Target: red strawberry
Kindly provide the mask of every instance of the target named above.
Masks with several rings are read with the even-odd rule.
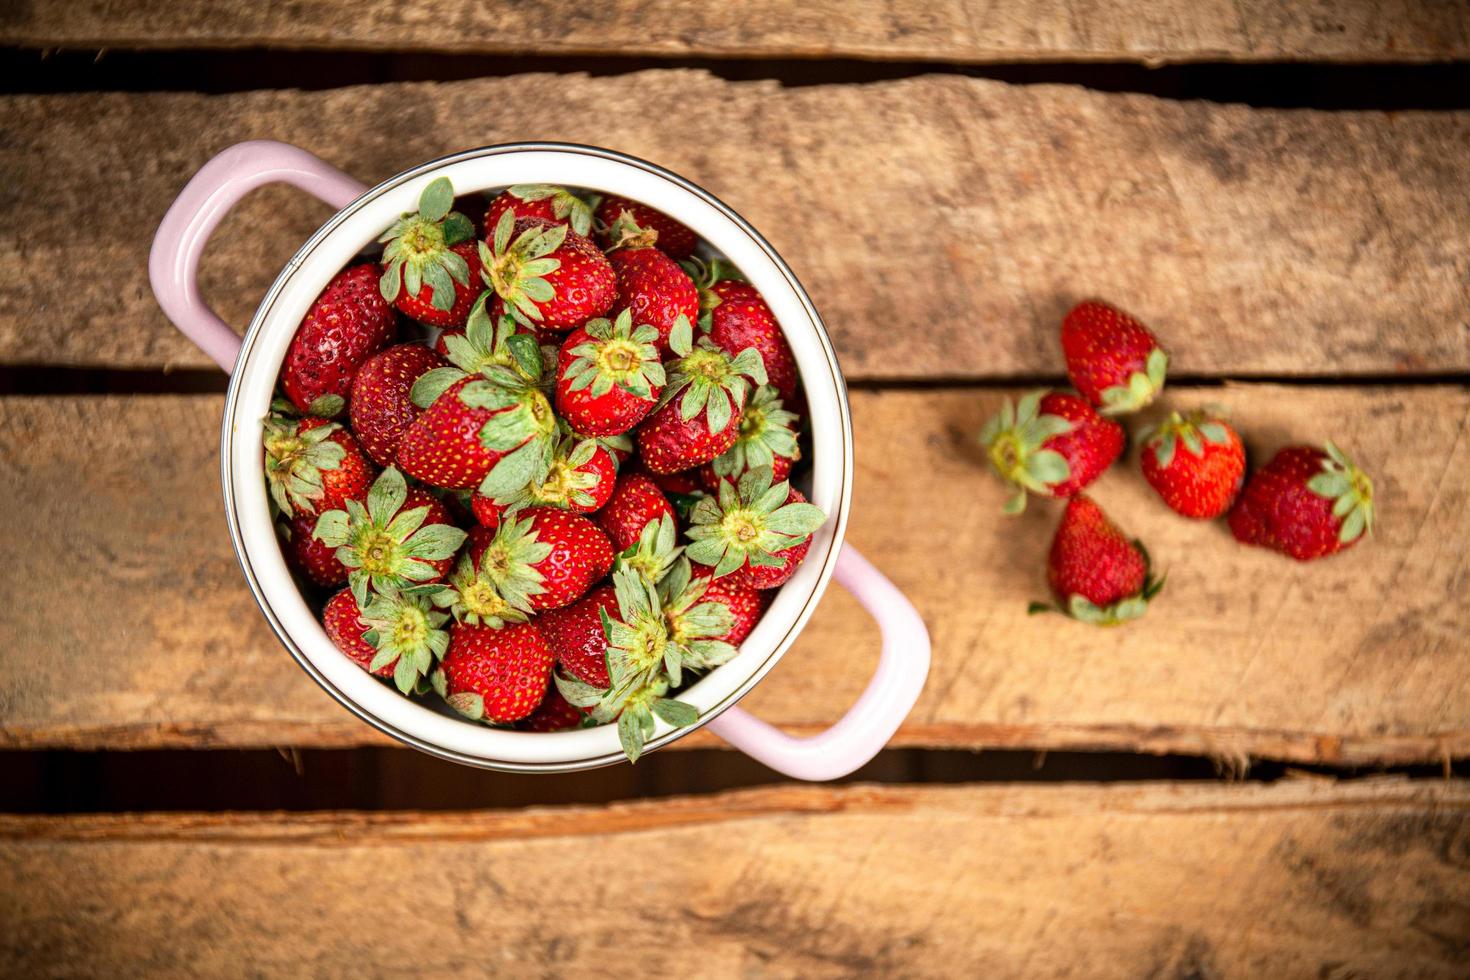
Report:
[[[695,504],[691,512],[686,555],[695,564],[711,567],[714,579],[730,576],[731,584],[758,589],[774,588],[788,580],[808,553],[811,535],[826,521],[822,510],[806,502],[802,494],[784,482],[773,485],[771,469],[761,468],[749,472],[736,483],[721,481],[717,496],[706,497]]]
[[[1163,582],[1150,579],[1148,558],[1137,543],[1129,541],[1090,498],[1079,494],[1069,500],[1051,547],[1048,563],[1048,580],[1063,610],[1079,620],[1100,625],[1112,625],[1141,616]],[[1039,604],[1032,607],[1032,612],[1047,608]]]
[[[454,581],[461,594],[485,588],[510,608],[525,614],[564,607],[584,595],[593,584],[608,574],[614,557],[611,545],[601,530],[586,517],[563,510],[547,507],[530,507],[505,516],[492,536],[483,528],[472,529],[469,544]],[[503,612],[495,607],[491,613],[499,615]]]
[[[318,517],[311,515],[300,515],[292,519],[280,529],[285,540],[284,549],[289,564],[308,580],[317,585],[327,587],[338,586],[348,581],[349,570],[336,558],[336,548],[326,545],[314,536]]]
[[[785,409],[774,388],[767,385],[757,388],[742,414],[737,439],[725,453],[699,469],[699,477],[704,489],[714,491],[721,479],[736,480],[746,472],[764,466],[773,469],[773,482],[781,482],[787,479],[794,464],[800,457],[797,434],[798,417]]]
[[[1372,480],[1331,442],[1326,443],[1326,453],[1305,445],[1283,448],[1267,465],[1251,476],[1229,516],[1230,528],[1238,541],[1273,549],[1300,561],[1312,560],[1351,547],[1373,528],[1375,512]]]
[[[613,306],[613,314],[629,311],[635,324],[652,324],[658,331],[658,345],[662,353],[668,354],[670,336],[680,319],[692,325],[700,316],[699,293],[692,279],[672,258],[653,246],[657,233],[641,228],[626,215],[612,229],[614,245],[607,254],[617,277],[618,297]]]
[[[377,265],[368,263],[348,268],[334,277],[311,307],[288,347],[280,383],[297,410],[327,417],[339,415],[344,408],[354,374],[365,359],[391,341],[396,331],[396,316],[379,292]]]
[[[323,611],[323,625],[334,645],[356,663],[377,676],[393,678],[396,685],[405,694],[413,691],[419,679],[427,674],[436,659],[444,657],[450,636],[442,629],[448,618],[447,614],[434,609],[429,597],[422,595],[370,595],[361,608],[350,590],[343,590],[329,600]]]
[[[1007,399],[1000,413],[987,422],[980,434],[980,443],[986,448],[992,467],[1001,478],[1014,485],[1014,492],[1005,506],[1005,513],[1016,514],[1025,509],[1027,491],[1045,496],[1068,497],[1079,492],[1101,475],[1121,453],[1126,438],[1120,424],[1100,416],[1085,400],[1071,394],[1039,390],[1022,397],[1014,407]]]
[[[733,355],[748,347],[753,347],[761,354],[770,383],[789,408],[798,408],[798,373],[794,356],[773,314],[760,293],[726,263],[718,260],[706,266],[693,261],[684,265],[692,270],[699,293],[701,330],[718,346]]]
[[[367,496],[366,506],[350,499],[345,510],[328,511],[319,517],[313,536],[327,545],[338,549],[335,557],[350,569],[349,583],[360,604],[366,603],[369,588],[381,594],[408,589],[415,585],[442,581],[466,533],[452,525],[444,505],[422,489],[408,487],[402,474],[391,466],[378,477]]]
[[[380,291],[383,297],[407,315],[426,324],[448,328],[463,326],[475,300],[484,290],[474,226],[468,217],[452,210],[454,197],[450,181],[442,176],[428,183],[420,196],[418,212],[405,214],[378,240],[385,243]]]
[[[1228,511],[1242,485],[1245,466],[1244,446],[1235,430],[1216,413],[1197,411],[1185,415],[1175,412],[1162,424],[1145,435],[1139,461],[1143,474],[1169,507],[1184,516],[1196,518],[1215,518]]]
[[[527,505],[558,507],[582,514],[594,513],[604,506],[613,493],[617,472],[615,460],[609,451],[594,440],[567,435],[555,450],[546,476],[543,480],[509,496],[494,499],[478,492],[471,501],[478,520],[487,527],[495,528],[506,510]]]
[[[618,617],[616,592],[612,585],[604,585],[593,590],[576,602],[562,609],[548,611],[538,616],[536,621],[563,670],[572,677],[599,688],[607,688],[610,684],[606,659],[607,643],[601,618],[603,610],[613,619]]]
[[[662,492],[647,475],[639,472],[626,472],[618,478],[611,498],[595,519],[608,536],[615,551],[621,553],[636,544],[642,531],[647,524],[664,516],[676,517],[674,509]]]
[[[1072,309],[1065,318],[1061,330],[1061,340],[1069,376],[1077,390],[1105,415],[1134,412],[1148,405],[1164,386],[1169,358],[1150,331],[1131,316],[1101,302],[1085,301]]]
[[[457,712],[472,720],[503,724],[517,721],[530,715],[542,701],[547,691],[554,659],[552,652],[537,628],[530,624],[508,624],[500,628],[458,623],[451,628],[448,649],[439,667],[431,676],[434,687]]]
[[[413,384],[429,370],[447,365],[445,361],[423,344],[410,343],[393,346],[368,358],[354,377],[348,413],[352,429],[362,446],[375,461],[384,466],[393,465],[398,444],[404,432],[420,414],[420,409],[412,403],[410,394]]]
[[[656,243],[659,249],[674,259],[682,259],[692,254],[697,244],[697,238],[693,231],[669,216],[647,205],[614,195],[605,195],[596,210],[595,217],[604,244],[613,244],[613,230],[619,219],[626,212],[638,226],[657,232]]]
[[[534,218],[553,223],[569,224],[578,235],[588,236],[592,225],[592,211],[587,202],[577,195],[559,186],[543,184],[514,185],[493,198],[485,215],[484,227],[493,230],[507,211],[517,218]]]
[[[685,496],[697,496],[703,493],[697,471],[683,471],[666,474],[647,472],[647,476],[656,487],[668,497]]]
[[[614,322],[599,317],[570,334],[560,350],[557,372],[556,410],[574,431],[591,436],[617,436],[630,430],[654,409],[666,381],[654,327],[644,324],[634,329],[630,315],[625,309]]]
[[[338,424],[313,416],[296,419],[274,411],[264,423],[265,474],[272,500],[285,516],[312,515],[343,507],[347,499],[364,499],[374,476],[374,468],[352,436]]]
[[[492,241],[480,245],[485,280],[504,303],[506,309],[517,321],[546,330],[566,331],[606,313],[616,297],[616,277],[605,255],[589,240],[566,226],[537,219],[517,219],[507,211],[494,228]]]
[[[674,363],[658,406],[637,430],[637,442],[644,467],[655,473],[669,473],[689,469],[712,460],[728,450],[738,436],[743,409],[753,381],[756,386],[767,383],[759,353],[749,347],[734,357],[703,338],[693,347],[687,331],[676,331],[671,345],[681,358]]]
[[[515,724],[517,730],[542,733],[549,733],[572,730],[580,728],[586,713],[567,702],[554,685],[549,685],[545,697],[533,713]]]
[[[498,504],[491,498],[476,492],[471,496],[471,506],[473,515],[478,523],[486,529],[492,531],[499,527],[505,508]]]
[[[737,646],[747,638],[762,617],[774,593],[740,585],[731,580],[736,577],[732,575],[721,579],[705,579],[703,601],[718,603],[726,607],[732,615],[733,624],[729,632],[717,638],[727,643]]]

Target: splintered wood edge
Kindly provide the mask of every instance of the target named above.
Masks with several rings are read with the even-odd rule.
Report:
[[[834,787],[791,785],[595,806],[536,807],[511,811],[463,811],[184,813],[36,815],[0,814],[0,842],[164,841],[231,844],[298,844],[324,847],[454,841],[463,842],[630,833],[782,816],[961,813],[979,818],[1044,819],[1101,812],[1128,814],[1227,814],[1401,807],[1442,811],[1470,811],[1470,780],[1414,781],[1394,776],[1343,782],[1317,777],[1300,777],[1269,784],[1147,783],[1109,786],[937,787],[858,785]]]

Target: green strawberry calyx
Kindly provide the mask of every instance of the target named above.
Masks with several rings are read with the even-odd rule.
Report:
[[[659,593],[653,585],[630,569],[619,569],[612,575],[620,617],[614,618],[601,609],[603,632],[608,643],[607,656],[610,684],[606,690],[555,674],[555,681],[562,696],[572,705],[591,709],[590,718],[599,725],[616,720],[620,742],[628,759],[635,763],[656,730],[655,717],[677,728],[697,724],[699,713],[693,706],[666,696],[673,685],[667,672],[671,664],[681,670],[681,651],[672,644]]]
[[[1322,463],[1322,472],[1312,477],[1307,484],[1309,490],[1320,497],[1333,501],[1332,515],[1340,521],[1339,540],[1344,544],[1354,541],[1364,534],[1372,532],[1375,518],[1374,491],[1372,480],[1360,469],[1333,442],[1329,441],[1324,444],[1325,457]]]
[[[379,242],[386,243],[383,255],[384,271],[379,282],[380,294],[391,304],[405,288],[410,297],[417,297],[425,282],[431,286],[431,305],[442,312],[452,309],[456,296],[455,284],[468,286],[470,269],[463,257],[449,248],[474,237],[474,226],[465,215],[453,211],[454,191],[447,177],[439,177],[426,185],[420,196],[417,213],[404,213],[395,224],[379,238]]]
[[[1071,473],[1069,461],[1059,451],[1045,447],[1049,440],[1073,430],[1075,423],[1061,416],[1039,413],[1040,402],[1049,391],[1043,389],[1027,393],[1014,404],[1008,399],[1004,400],[1000,411],[985,424],[978,437],[995,472],[1015,488],[1003,509],[1005,514],[1015,515],[1025,510],[1028,491],[1045,496],[1053,496],[1052,487],[1067,480]]]
[[[545,277],[559,269],[562,262],[552,256],[562,247],[569,229],[566,224],[538,225],[526,228],[518,237],[513,234],[517,216],[509,209],[498,220],[490,241],[479,244],[485,282],[503,301],[506,308],[517,321],[528,326],[544,318],[538,305],[555,299],[555,289]]]
[[[712,435],[723,432],[744,406],[753,381],[756,386],[765,385],[768,381],[762,355],[754,347],[747,347],[733,358],[707,338],[701,337],[696,345],[687,318],[680,316],[676,321],[669,340],[670,347],[680,358],[674,362],[665,387],[654,409],[658,411],[676,398],[680,398],[679,417],[687,422],[704,412],[708,431]]]
[[[609,253],[622,249],[633,249],[653,247],[658,239],[658,232],[654,228],[640,226],[631,211],[623,210],[608,228],[609,247],[605,251]]]
[[[349,585],[360,608],[366,605],[369,589],[381,595],[399,592],[437,577],[438,572],[431,563],[451,557],[465,540],[465,531],[448,524],[423,524],[429,513],[428,505],[403,510],[408,492],[406,480],[396,467],[389,467],[380,474],[368,493],[366,506],[354,499],[346,500],[346,509],[327,511],[318,518],[313,537],[336,549],[335,556],[349,571]]]
[[[470,309],[464,334],[450,333],[443,336],[444,349],[451,365],[426,372],[411,389],[411,397],[420,408],[427,408],[437,396],[457,381],[467,376],[482,375],[497,367],[513,370],[530,383],[541,379],[544,361],[535,337],[522,331],[512,316],[502,316],[494,323],[488,311],[488,296],[483,292]]]
[[[1144,371],[1136,371],[1131,374],[1126,384],[1109,387],[1101,392],[1102,405],[1098,408],[1099,413],[1107,416],[1135,412],[1149,405],[1164,387],[1168,365],[1168,356],[1161,348],[1155,347],[1147,355]]]
[[[756,389],[741,416],[739,434],[735,443],[711,464],[715,474],[722,477],[735,478],[751,469],[774,466],[775,456],[794,461],[800,458],[796,429],[799,416],[785,409],[775,389],[767,384]]]
[[[677,527],[671,515],[665,513],[657,519],[649,521],[640,532],[638,540],[617,556],[615,560],[614,569],[629,569],[651,584],[657,585],[667,576],[684,549],[677,544]]]
[[[567,434],[556,444],[545,478],[538,483],[529,484],[503,498],[496,498],[495,503],[501,507],[548,506],[571,510],[574,506],[590,509],[596,505],[595,493],[603,478],[601,473],[588,467],[600,447],[596,440]]]
[[[273,411],[264,424],[265,473],[271,500],[282,513],[292,517],[298,513],[312,513],[325,494],[323,472],[339,469],[347,450],[330,437],[342,427],[333,422],[302,430],[298,419]]]
[[[650,324],[633,325],[631,310],[624,309],[613,322],[603,318],[590,320],[584,328],[589,338],[570,350],[574,358],[564,372],[571,392],[588,390],[592,398],[599,398],[618,388],[637,398],[652,401],[657,398],[667,380],[657,345],[658,329]]]
[[[770,467],[760,467],[744,474],[736,481],[720,480],[717,494],[700,500],[691,510],[687,535],[691,541],[685,552],[690,561],[713,568],[713,577],[720,578],[748,564],[754,566],[780,566],[784,560],[778,554],[806,541],[827,519],[821,508],[803,501],[789,502],[790,482],[772,483],[773,475]]]
[[[691,564],[687,558],[680,558],[658,587],[669,635],[669,648],[665,656],[665,671],[672,685],[677,687],[682,681],[682,671],[686,669],[709,669],[726,663],[738,653],[735,646],[719,638],[728,634],[734,625],[734,616],[724,603],[702,600],[712,580],[707,576],[693,578]]]
[[[395,685],[405,694],[410,693],[447,650],[449,635],[443,628],[449,617],[441,608],[452,605],[456,598],[454,591],[439,584],[408,587],[400,591],[369,595],[365,604],[359,608],[359,618],[367,628],[361,638],[377,650],[368,668],[372,673],[392,664]]]
[[[561,186],[546,184],[522,184],[509,187],[506,192],[523,201],[532,202],[550,199],[553,213],[558,220],[567,222],[576,233],[586,236],[592,227],[593,211],[588,201]]]
[[[549,543],[541,542],[532,517],[523,517],[520,509],[504,513],[494,536],[481,555],[477,565],[470,564],[468,555],[463,556],[451,580],[462,597],[455,615],[478,615],[487,625],[496,626],[495,620],[522,621],[533,611],[533,597],[546,592],[544,576],[537,566],[551,556],[553,549]]]
[[[1215,410],[1201,409],[1186,413],[1172,412],[1164,422],[1143,432],[1138,440],[1151,450],[1160,469],[1169,469],[1175,459],[1179,445],[1196,458],[1203,458],[1206,443],[1223,446],[1231,444],[1229,429],[1221,417],[1223,413]]]
[[[1137,594],[1123,598],[1107,606],[1099,606],[1080,594],[1073,594],[1068,597],[1064,607],[1060,609],[1048,603],[1034,601],[1028,605],[1028,614],[1058,611],[1084,623],[1103,626],[1115,626],[1142,617],[1146,611],[1150,601],[1162,591],[1167,576],[1154,577],[1149,554],[1140,541],[1134,539],[1133,544],[1143,557],[1145,565],[1144,585]]]

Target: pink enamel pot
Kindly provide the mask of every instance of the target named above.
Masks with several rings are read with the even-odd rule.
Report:
[[[586,188],[642,201],[677,218],[739,267],[768,300],[795,354],[808,401],[813,443],[808,497],[829,515],[796,575],[779,590],[767,614],[731,661],[679,693],[700,711],[700,724],[675,731],[661,721],[648,752],[706,725],[728,743],[784,774],[807,780],[835,779],[860,767],[882,749],[911,709],[927,677],[930,649],[927,631],[915,609],[887,579],[843,541],[849,510],[853,465],[852,425],[845,385],[827,333],[807,294],[771,246],[740,217],[707,192],[660,167],[608,150],[571,144],[529,143],[486,147],[444,157],[399,174],[370,189],[300,148],[258,140],[233,146],[209,161],[182,190],[157,231],[150,258],[150,278],[160,306],[175,325],[232,376],[226,399],[220,449],[222,483],[229,529],[244,575],[265,617],[300,666],[342,705],[376,728],[422,751],[468,765],[508,771],[573,771],[623,760],[614,725],[544,735],[488,728],[409,698],[371,677],[335,649],[291,578],[273,531],[262,472],[261,429],[288,344],[308,308],[331,277],[406,211],[413,211],[426,183],[447,176],[460,195],[541,181]],[[774,667],[804,627],[834,575],[876,619],[883,641],[877,671],[852,709],[828,730],[807,738],[793,738],[735,706]],[[339,209],[286,264],[241,337],[209,309],[200,294],[196,275],[207,240],[227,211],[251,190],[276,181],[290,184]]]

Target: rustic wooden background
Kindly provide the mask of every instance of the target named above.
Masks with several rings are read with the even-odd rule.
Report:
[[[6,490],[0,616],[0,975],[395,975],[428,970],[550,977],[593,969],[709,976],[1457,976],[1470,957],[1470,639],[1470,192],[1470,8],[1459,2],[978,3],[819,0],[417,3],[0,0],[0,375],[0,482]],[[544,782],[453,769],[390,749],[398,790],[330,781],[303,812],[285,785],[382,757],[386,742],[330,701],[285,656],[253,608],[225,536],[215,467],[222,380],[157,311],[146,281],[146,247],[167,204],[201,163],[232,142],[265,136],[301,144],[368,182],[461,146],[534,138],[600,143],[657,161],[705,185],[760,227],[803,279],[827,320],[852,388],[858,457],[850,538],[916,600],[936,643],[930,686],[889,752],[852,785],[808,788],[757,775],[702,733],[626,772]],[[1303,568],[1164,513],[1126,464],[1105,477],[1096,494],[1168,566],[1170,587],[1143,623],[1111,631],[1026,614],[1056,511],[1042,505],[1007,523],[972,436],[1003,395],[1061,376],[1054,329],[1069,303],[1092,294],[1115,300],[1153,325],[1176,355],[1169,403],[1226,402],[1258,458],[1291,441],[1339,440],[1376,476],[1382,514],[1377,539],[1341,557]],[[836,590],[748,706],[793,731],[816,731],[841,714],[866,681],[877,641],[854,602]],[[291,190],[266,189],[228,217],[204,261],[204,288],[227,319],[239,324],[325,209]],[[276,772],[240,787],[268,748],[284,751]]]

